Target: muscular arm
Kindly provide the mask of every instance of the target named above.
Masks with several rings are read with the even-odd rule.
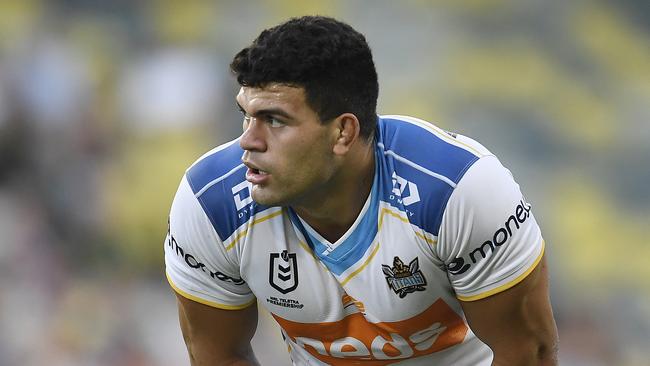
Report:
[[[192,366],[207,365],[227,365],[238,366],[259,365],[249,344],[255,332],[257,324],[257,306],[254,304],[244,309],[238,310],[222,310],[195,302],[177,294],[180,325],[189,354]]]
[[[493,365],[505,365],[509,366],[522,365],[557,365],[557,357],[558,335],[550,303],[548,291],[548,278],[546,262],[543,258],[536,268],[521,282],[515,286],[503,292],[480,300],[469,302],[460,301],[472,331],[485,343],[491,348],[494,354]]]

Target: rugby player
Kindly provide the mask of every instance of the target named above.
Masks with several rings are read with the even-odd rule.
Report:
[[[257,304],[266,308],[280,326],[294,365],[556,365],[557,333],[549,298],[544,239],[529,204],[512,175],[488,149],[470,138],[445,131],[415,117],[376,114],[378,83],[371,52],[364,36],[346,24],[328,17],[304,16],[267,29],[235,56],[230,66],[241,87],[235,99],[243,115],[243,135],[208,152],[187,168],[172,204],[165,247],[166,276],[177,294],[180,324],[193,365],[258,365],[250,344],[257,325]]]

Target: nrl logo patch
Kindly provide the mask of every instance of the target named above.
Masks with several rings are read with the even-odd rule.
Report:
[[[286,294],[296,289],[298,285],[298,269],[296,255],[295,253],[288,253],[286,249],[280,253],[270,253],[269,276],[269,284],[281,293]]]
[[[407,266],[395,255],[393,263],[393,267],[382,264],[382,270],[386,278],[388,285],[400,298],[404,298],[408,294],[417,291],[424,291],[427,283],[420,269],[419,270],[418,258],[413,259]]]

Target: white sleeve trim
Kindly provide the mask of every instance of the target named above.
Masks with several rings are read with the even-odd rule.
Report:
[[[544,245],[540,230],[531,211],[531,206],[522,194],[519,187],[508,170],[493,156],[485,156],[477,161],[465,174],[450,197],[441,224],[437,249],[439,256],[445,263],[450,281],[459,299],[467,301],[477,300],[505,290],[519,282],[532,271],[543,255]]]
[[[178,294],[192,300],[211,306],[224,309],[240,309],[248,306],[254,302],[255,298],[247,284],[241,277],[239,268],[235,263],[239,262],[237,258],[230,258],[227,252],[203,209],[190,188],[187,178],[183,177],[173,202],[169,218],[169,227],[164,246],[165,254],[166,274],[170,284]]]

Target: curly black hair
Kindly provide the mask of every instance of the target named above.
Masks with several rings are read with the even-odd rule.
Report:
[[[374,135],[377,122],[376,107],[378,95],[378,86],[377,75],[370,48],[364,36],[349,25],[329,17],[317,16],[303,16],[262,31],[249,47],[243,49],[235,55],[230,67],[240,85],[254,87],[263,87],[269,83],[277,82],[304,88],[308,105],[316,112],[323,123],[331,120],[344,113],[352,113],[359,119],[361,126],[360,136],[369,139]]]

